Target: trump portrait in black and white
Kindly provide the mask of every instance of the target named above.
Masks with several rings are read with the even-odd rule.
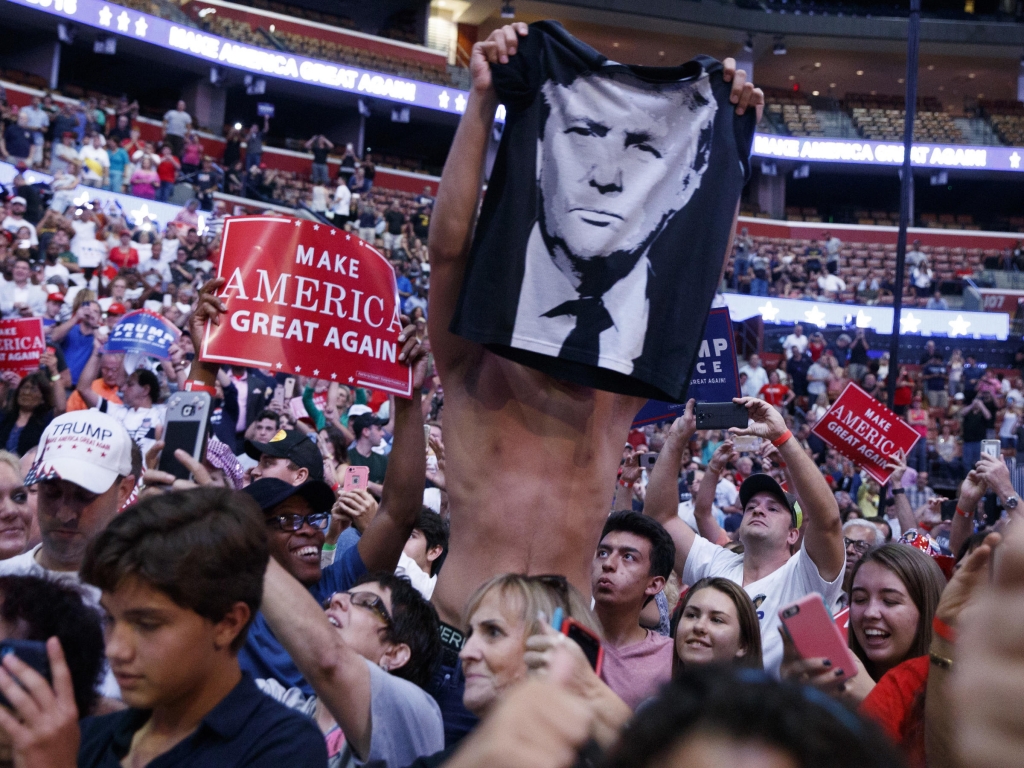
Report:
[[[540,200],[538,220],[530,233],[511,346],[630,374],[642,352],[649,319],[648,281],[659,279],[646,253],[672,216],[685,207],[701,184],[711,150],[716,103],[707,77],[690,82],[649,84],[633,76],[588,74],[565,86],[549,80],[541,89],[548,112],[538,143],[536,175]]]

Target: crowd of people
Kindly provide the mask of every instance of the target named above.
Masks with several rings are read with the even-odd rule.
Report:
[[[38,372],[0,376],[0,637],[13,651],[0,657],[0,762],[28,768],[125,765],[515,767],[703,765],[1008,767],[1020,762],[1024,538],[1016,451],[1021,402],[1020,370],[1007,376],[929,347],[926,358],[900,367],[893,409],[923,436],[908,455],[892,454],[884,487],[809,431],[850,380],[884,400],[885,359],[874,358],[863,331],[828,342],[795,326],[771,372],[752,354],[739,370],[747,427],[700,432],[692,399],[679,419],[633,429],[641,399],[566,385],[453,335],[449,328],[468,254],[496,102],[489,66],[514,54],[526,25],[499,29],[473,50],[474,86],[438,192],[384,204],[366,193],[354,218],[343,205],[323,211],[391,258],[405,315],[398,359],[412,370],[412,398],[297,375],[204,362],[198,357],[208,322],[220,322],[224,279],[213,277],[224,211],[199,225],[197,200],[164,228],[85,204],[47,205],[17,180],[4,205],[0,305],[4,317],[42,317],[48,339]],[[199,457],[175,451],[190,480],[159,470],[169,396],[188,391],[210,394],[209,437]],[[127,360],[105,349],[110,329],[132,308],[149,308],[182,329],[166,360]],[[789,607],[806,598],[821,600],[843,628],[850,653],[844,658],[805,658],[782,620]],[[725,69],[737,112],[761,108],[760,94],[727,59]],[[353,467],[367,467],[365,489],[344,482]],[[979,450],[998,428],[1001,456]],[[936,477],[945,478],[948,506],[931,488]]]

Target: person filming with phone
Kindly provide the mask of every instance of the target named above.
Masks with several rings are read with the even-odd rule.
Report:
[[[699,536],[678,517],[678,470],[683,450],[696,430],[695,401],[690,400],[683,415],[673,423],[648,485],[645,513],[661,523],[671,534],[675,544],[675,567],[684,583],[692,584],[702,578],[725,577],[741,585],[754,602],[761,629],[765,670],[777,675],[783,654],[778,608],[815,591],[831,606],[841,593],[846,558],[839,507],[822,474],[786,426],[781,414],[767,402],[750,397],[733,400],[747,408],[749,423],[746,428],[730,427],[732,435],[753,435],[772,443],[785,463],[795,499],[790,498],[772,476],[760,473],[749,476],[740,487],[739,496],[743,511],[738,540],[744,545],[744,555],[735,554]],[[803,514],[803,538],[796,509],[793,501],[798,501]]]

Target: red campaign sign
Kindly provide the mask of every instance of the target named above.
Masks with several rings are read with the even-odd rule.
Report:
[[[401,320],[394,271],[384,256],[356,236],[326,224],[274,216],[229,217],[225,222],[217,274],[227,280],[220,297],[228,307],[218,327],[208,323],[201,356],[202,360],[260,368],[378,389],[409,398],[412,390],[412,370],[398,361]]]
[[[0,319],[0,370],[12,370],[23,377],[39,369],[41,356],[46,348],[42,318]]]
[[[907,454],[920,437],[919,433],[904,422],[894,413],[851,381],[830,408],[814,426],[812,431],[842,455],[864,468],[874,479],[884,485],[890,473],[886,466],[891,456],[901,449]]]

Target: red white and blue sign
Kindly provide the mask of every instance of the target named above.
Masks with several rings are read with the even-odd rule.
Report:
[[[138,353],[142,356],[146,356],[164,360],[170,358],[170,347],[180,339],[180,331],[171,323],[159,314],[146,310],[137,310],[127,314],[113,327],[105,347],[105,352],[120,353]]]
[[[692,374],[686,397],[695,399],[699,402],[726,402],[740,396],[736,350],[729,310],[726,306],[709,310],[703,339]],[[634,420],[633,427],[660,422],[676,418],[684,411],[686,405],[650,399],[640,410]]]

